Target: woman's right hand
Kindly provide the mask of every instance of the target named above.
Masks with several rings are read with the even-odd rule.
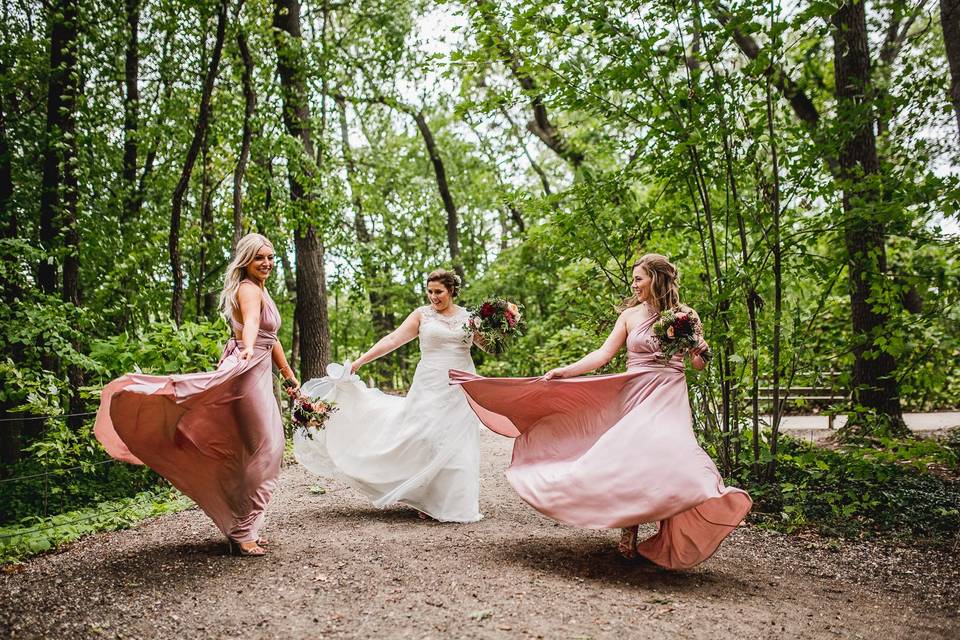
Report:
[[[244,347],[240,355],[240,360],[248,360],[254,357],[254,352],[253,348],[249,347]]]
[[[351,369],[350,373],[352,374],[356,374],[356,373],[362,365],[363,363],[358,360],[351,364]]]
[[[543,378],[546,380],[567,378],[569,374],[566,367],[559,367],[551,370],[544,374]]]

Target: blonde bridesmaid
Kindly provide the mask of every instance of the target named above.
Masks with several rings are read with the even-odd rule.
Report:
[[[697,370],[704,367],[705,342],[664,362],[652,329],[662,309],[693,311],[680,305],[677,270],[662,254],[646,254],[633,267],[632,297],[627,301],[609,337],[601,347],[572,364],[551,370],[542,378],[487,378],[452,370],[450,380],[461,385],[476,413],[491,430],[516,439],[507,478],[521,498],[543,514],[570,525],[589,528],[623,528],[618,550],[629,559],[639,553],[660,566],[674,569],[691,567],[709,558],[749,511],[753,503],[745,491],[725,486],[713,461],[698,445],[693,429],[684,370],[685,354]],[[608,363],[625,344],[627,349],[627,373],[614,375],[579,377]],[[638,524],[658,522],[658,532],[644,541],[637,542]]]
[[[192,374],[162,376],[126,374],[104,387],[94,433],[112,457],[135,464],[146,464],[199,505],[230,542],[231,550],[248,557],[264,556],[266,541],[259,535],[264,523],[264,513],[278,480],[285,439],[278,405],[274,395],[272,365],[276,365],[283,376],[297,384],[277,336],[281,314],[264,286],[274,267],[275,251],[268,238],[252,232],[241,239],[227,271],[221,298],[221,310],[234,329],[215,371]]]

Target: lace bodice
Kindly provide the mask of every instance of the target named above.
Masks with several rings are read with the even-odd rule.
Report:
[[[421,352],[424,359],[461,359],[465,357],[469,359],[470,349],[472,345],[472,335],[468,336],[464,326],[469,318],[469,312],[461,307],[455,307],[455,312],[450,315],[439,314],[430,304],[420,308],[421,318],[419,332],[419,337]]]

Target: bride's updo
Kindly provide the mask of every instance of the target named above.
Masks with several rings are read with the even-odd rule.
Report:
[[[450,293],[451,297],[456,297],[460,291],[462,283],[460,278],[456,273],[443,269],[436,269],[429,274],[427,278],[427,285],[431,282],[438,282],[444,286]]]

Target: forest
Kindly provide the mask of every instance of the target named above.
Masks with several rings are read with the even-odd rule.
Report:
[[[903,414],[960,408],[960,1],[806,0],[783,2],[748,0],[272,0],[3,0],[0,48],[0,371],[0,558],[17,558],[93,531],[187,506],[155,473],[109,460],[91,432],[102,386],[124,372],[171,373],[212,369],[230,330],[216,308],[226,266],[241,235],[256,230],[274,241],[279,265],[267,284],[282,313],[281,339],[300,380],[322,376],[328,363],[356,357],[424,302],[425,275],[438,266],[455,270],[465,282],[460,305],[498,296],[522,305],[528,330],[501,356],[474,351],[480,373],[493,376],[533,376],[574,360],[603,343],[627,294],[634,259],[648,251],[667,255],[680,267],[682,300],[698,311],[715,356],[706,372],[687,371],[698,436],[725,475],[755,498],[754,523],[790,531],[812,528],[828,535],[952,538],[960,527],[960,431],[919,439],[907,429]],[[841,414],[849,417],[825,447],[796,440],[779,431],[784,414]],[[372,384],[401,393],[419,356],[415,342],[364,369]],[[836,398],[818,404],[795,394],[798,388],[823,389]],[[622,356],[603,372],[623,370]]]

